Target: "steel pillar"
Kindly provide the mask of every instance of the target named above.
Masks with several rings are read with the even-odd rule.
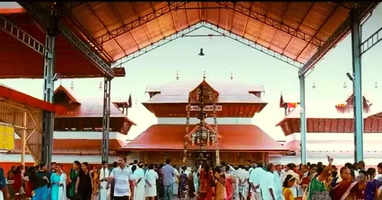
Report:
[[[300,114],[300,133],[301,153],[301,163],[306,165],[307,161],[306,142],[306,119],[305,92],[305,76],[303,75],[299,75],[300,91],[300,109],[301,107]]]
[[[363,160],[363,119],[362,115],[363,109],[363,102],[361,74],[361,37],[360,22],[361,20],[358,9],[352,9],[351,12],[352,24],[351,28],[352,48],[352,56],[353,78],[353,89],[354,99],[353,103],[354,107],[354,134],[355,154],[355,158],[354,156],[356,162]]]
[[[53,103],[54,83],[55,61],[55,35],[46,34],[46,49],[44,57],[44,101],[51,103]],[[53,142],[54,120],[54,112],[43,111],[43,122],[42,151],[41,162],[49,166],[51,162],[53,150]]]
[[[110,120],[110,101],[111,83],[111,79],[107,77],[105,77],[104,80],[104,89],[103,108],[103,126],[102,145],[102,162],[108,162],[109,148],[109,140]]]

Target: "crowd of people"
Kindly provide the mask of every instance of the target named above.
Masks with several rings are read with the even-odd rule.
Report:
[[[269,163],[265,165],[261,163],[250,163],[246,166],[232,166],[227,163],[223,163],[219,166],[212,166],[204,162],[197,166],[191,167],[184,166],[180,167],[172,166],[169,160],[162,164],[155,165],[151,164],[146,165],[138,161],[128,164],[124,157],[110,166],[106,163],[99,167],[94,166],[90,167],[88,163],[75,161],[71,170],[66,174],[61,165],[53,162],[49,170],[44,164],[34,167],[13,167],[6,175],[0,167],[0,199],[26,199],[30,198],[34,200],[107,200],[111,199],[122,200],[147,200],[162,199],[166,200],[177,199],[204,200],[324,200],[382,200],[382,163],[378,164],[377,168],[365,168],[365,163],[361,161],[355,164],[347,163],[339,168],[333,165],[333,159],[329,157],[327,165],[321,163],[304,165]]]

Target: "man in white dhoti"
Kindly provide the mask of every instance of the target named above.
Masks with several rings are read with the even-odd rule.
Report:
[[[275,196],[276,200],[284,200],[284,197],[282,191],[282,185],[280,176],[277,170],[275,169],[277,168],[281,165],[277,164],[273,167],[272,165],[271,171],[272,169],[271,173],[273,173],[273,180],[275,192]]]
[[[154,165],[150,164],[147,171],[146,171],[145,175],[145,179],[146,183],[145,186],[145,197],[148,197],[149,199],[150,200],[154,200],[157,195],[157,191],[156,182],[159,177],[157,173],[153,168],[153,166]]]
[[[58,165],[58,168],[57,169],[61,175],[60,174],[59,189],[59,193],[58,200],[67,200],[66,189],[67,176],[65,172],[62,167],[63,167],[62,165]]]
[[[142,162],[141,161],[138,165],[137,169],[134,172],[135,189],[134,190],[134,200],[144,200],[145,198],[145,183],[146,185],[145,177],[145,173],[143,167],[144,167]]]
[[[239,170],[238,168],[237,173],[239,180],[239,194],[240,200],[246,200],[248,196],[249,183],[248,181],[249,177],[249,173],[243,166],[239,166]]]
[[[106,161],[105,163],[103,160],[102,164],[102,168],[100,170],[100,176],[99,174],[100,182],[100,192],[99,199],[102,200],[107,200],[109,196],[109,184],[107,180],[108,180],[110,173],[108,169],[108,165]]]
[[[174,166],[174,178],[173,191],[173,195],[178,195],[179,183],[179,178],[180,174],[178,170],[177,166]]]
[[[253,200],[261,200],[260,185],[260,180],[262,175],[266,173],[265,172],[262,167],[261,165],[256,165],[258,164],[254,163],[249,171],[249,180],[251,196],[250,199]]]
[[[237,169],[236,169],[230,165],[228,163],[227,165],[229,168],[228,172],[232,175],[232,178],[236,181],[233,181],[232,186],[234,190],[233,193],[233,199],[238,200],[239,200],[239,178]]]

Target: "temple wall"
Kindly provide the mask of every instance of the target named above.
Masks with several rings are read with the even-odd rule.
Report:
[[[228,163],[234,165],[249,165],[253,161],[261,162],[268,161],[269,159],[268,153],[256,152],[220,152],[220,161]],[[183,165],[183,152],[166,152],[162,151],[160,152],[137,152],[137,160],[141,160],[145,163],[159,164],[164,163],[167,158],[170,158],[173,165]],[[193,160],[188,160],[188,162],[191,166],[193,162],[194,164]],[[213,162],[215,162],[215,157],[210,159],[214,159]]]
[[[251,164],[252,161],[261,162],[263,162],[267,160],[268,159],[266,153],[258,152],[224,152],[220,153],[220,158],[221,162],[226,162],[231,164],[240,165],[247,165]]]
[[[141,152],[137,152],[136,155],[136,159],[148,164],[160,164],[164,163],[167,158],[171,159],[171,163],[174,165],[182,165],[183,153],[184,152],[164,152],[166,151],[154,152],[143,151]]]

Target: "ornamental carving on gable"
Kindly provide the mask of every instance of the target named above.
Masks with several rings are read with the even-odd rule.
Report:
[[[189,93],[189,102],[192,103],[198,103],[209,104],[213,104],[218,102],[218,92],[215,90],[204,81],[199,85],[199,86]]]

